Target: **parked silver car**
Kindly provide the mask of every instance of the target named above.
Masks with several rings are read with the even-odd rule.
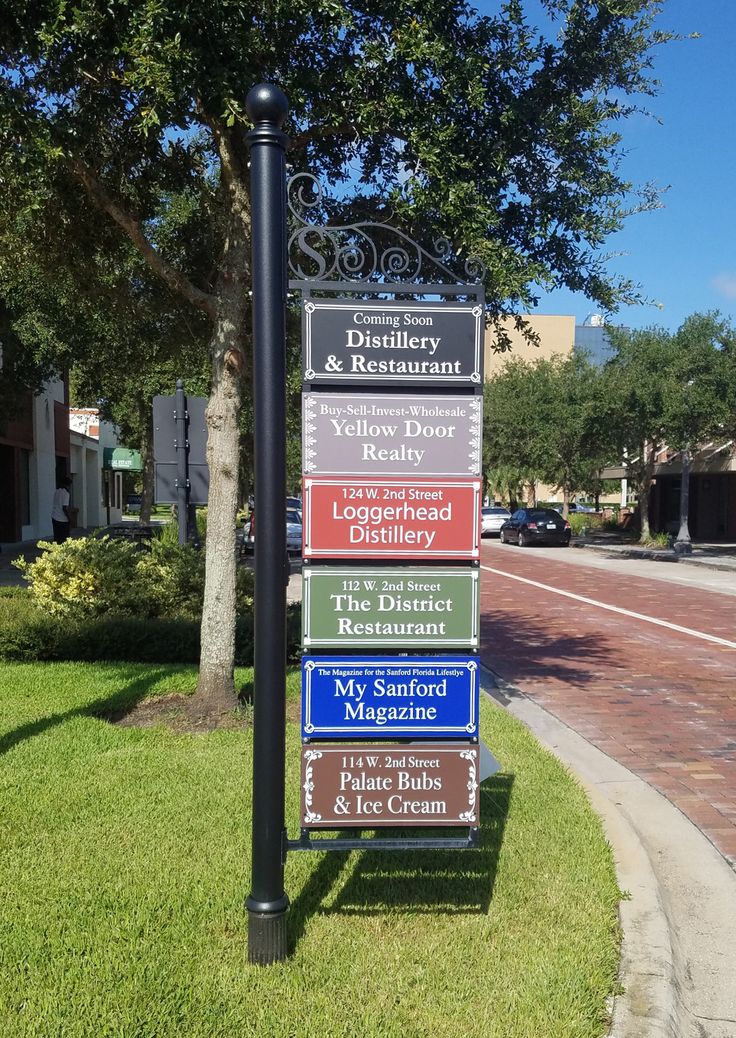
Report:
[[[482,526],[481,527],[481,536],[499,535],[501,526],[510,516],[509,510],[503,507],[497,506],[488,506],[482,508],[481,513]]]
[[[301,554],[302,548],[302,512],[293,508],[286,508],[286,534],[287,552]],[[254,553],[256,526],[255,512],[243,523],[242,550],[247,554]]]

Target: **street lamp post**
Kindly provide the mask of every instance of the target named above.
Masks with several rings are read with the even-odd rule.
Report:
[[[687,446],[682,452],[682,469],[680,493],[680,525],[677,537],[673,546],[675,552],[679,555],[691,554],[693,549],[689,528],[689,522],[688,518],[689,504],[690,460],[690,450]]]
[[[692,553],[692,543],[689,528],[689,492],[691,455],[690,450],[690,444],[688,441],[681,452],[681,468],[682,466],[680,493],[680,524],[678,534],[673,546],[675,552],[679,555],[688,555]],[[684,387],[684,403],[688,417],[691,418],[692,390],[694,379],[689,379]],[[690,421],[687,426],[692,426]]]

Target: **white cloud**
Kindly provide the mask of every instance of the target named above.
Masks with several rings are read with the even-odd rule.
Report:
[[[713,280],[713,285],[721,294],[730,299],[736,299],[736,273],[724,271],[716,276]]]

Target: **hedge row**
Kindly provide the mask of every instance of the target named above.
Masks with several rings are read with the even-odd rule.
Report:
[[[76,620],[52,615],[39,609],[25,589],[3,589],[0,595],[0,660],[29,662],[70,660],[89,661],[116,661],[154,663],[198,663],[200,654],[200,627],[198,622],[190,620],[155,619],[113,615]],[[253,666],[253,617],[249,614],[238,617],[236,624],[236,665]],[[300,605],[292,604],[287,609],[287,652],[289,660],[297,660],[300,649]]]

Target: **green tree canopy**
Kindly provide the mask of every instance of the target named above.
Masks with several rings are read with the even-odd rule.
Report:
[[[567,285],[609,309],[636,295],[636,287],[607,273],[598,248],[630,211],[630,188],[617,169],[622,145],[617,125],[654,86],[649,75],[653,47],[668,37],[652,28],[663,5],[655,0],[542,0],[549,21],[541,31],[529,24],[521,0],[499,3],[497,14],[483,18],[462,0],[422,0],[418,3],[296,2],[257,8],[237,0],[182,5],[178,0],[77,0],[32,0],[24,4],[0,0],[0,216],[13,222],[15,241],[51,274],[74,257],[85,257],[77,276],[84,285],[84,262],[103,262],[122,240],[131,245],[167,288],[210,322],[211,392],[208,410],[210,474],[209,538],[199,694],[231,704],[235,591],[234,520],[237,503],[239,416],[249,365],[249,299],[250,225],[244,97],[256,82],[275,80],[290,98],[290,161],[340,185],[353,211],[390,218],[418,237],[442,233],[487,263],[486,287],[492,311],[528,305],[537,286]]]
[[[582,355],[574,353],[568,357],[558,356],[529,363],[518,359],[508,361],[499,374],[487,383],[485,394],[485,458],[493,469],[517,468],[527,481],[543,481],[563,490],[563,514],[567,515],[569,501],[575,492],[589,485],[615,450],[605,375]]]
[[[614,405],[616,437],[619,453],[635,485],[639,500],[642,540],[650,537],[649,500],[657,452],[665,445],[677,449],[692,447],[716,435],[727,441],[734,408],[733,357],[735,334],[730,324],[715,313],[691,315],[674,334],[661,327],[633,330],[613,328],[608,332],[615,353],[607,365],[609,399]]]

